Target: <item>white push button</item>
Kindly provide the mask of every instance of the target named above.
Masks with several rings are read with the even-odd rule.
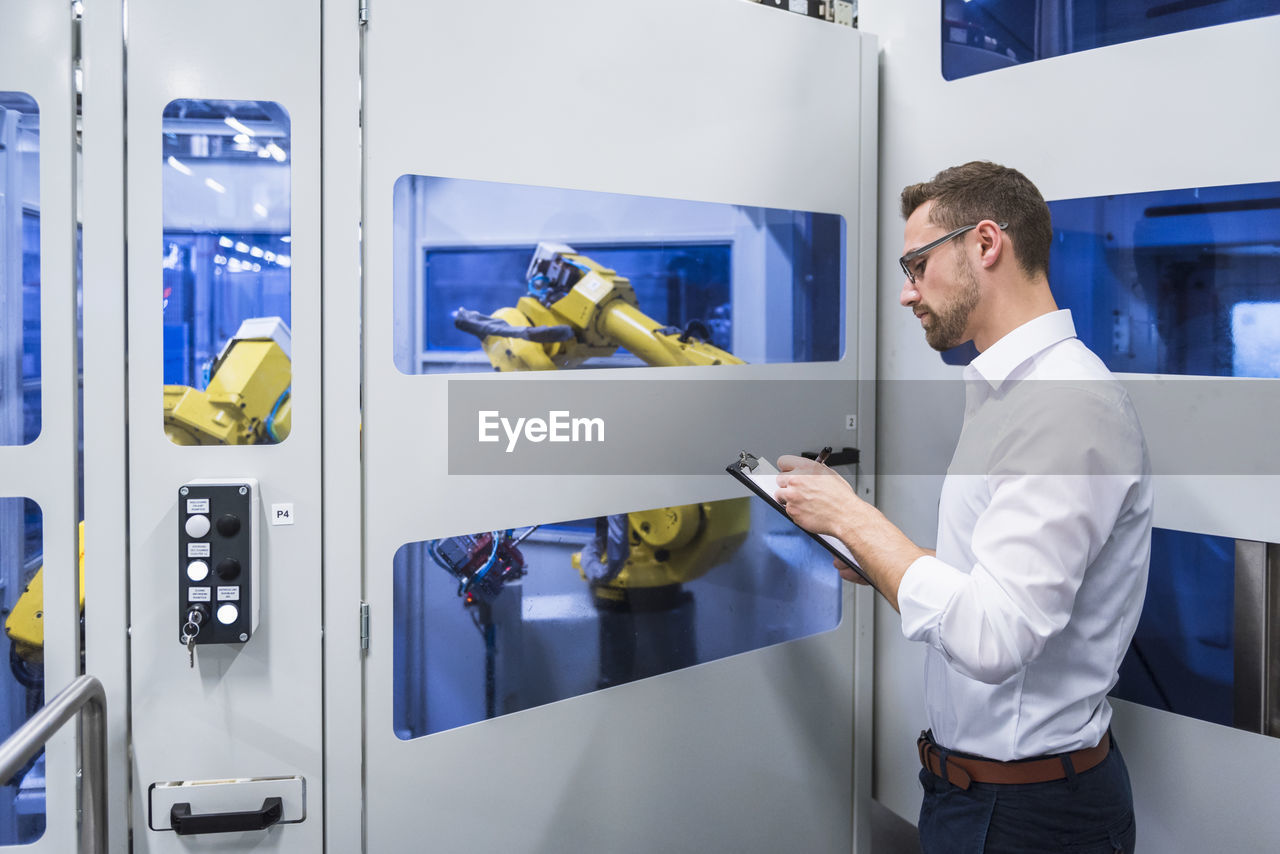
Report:
[[[186,571],[190,580],[194,582],[201,582],[207,578],[210,570],[208,565],[205,561],[197,560],[189,563]]]
[[[218,621],[224,625],[229,625],[236,621],[239,613],[236,605],[229,603],[225,603],[217,608],[216,615]]]
[[[208,534],[211,528],[211,524],[209,518],[204,515],[192,515],[186,520],[185,527],[186,533],[193,538],[203,538]]]

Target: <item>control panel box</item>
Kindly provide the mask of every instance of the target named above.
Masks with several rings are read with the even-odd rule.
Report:
[[[257,628],[259,611],[259,492],[255,479],[195,480],[178,489],[178,636],[182,645],[233,644],[247,642]]]

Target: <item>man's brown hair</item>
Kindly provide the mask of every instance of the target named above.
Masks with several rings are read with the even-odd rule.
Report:
[[[901,194],[901,213],[906,219],[919,207],[929,201],[935,202],[928,218],[932,223],[948,231],[985,220],[1008,223],[1007,232],[1011,239],[1019,265],[1027,275],[1048,274],[1052,232],[1049,209],[1037,187],[1018,170],[985,161],[974,161],[940,171],[931,181],[906,186]]]

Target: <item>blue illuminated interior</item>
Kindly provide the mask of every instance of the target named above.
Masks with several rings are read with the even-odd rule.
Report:
[[[42,388],[40,302],[40,218],[38,212],[24,211],[22,229],[22,328],[23,342],[22,365],[23,397],[23,443],[32,443],[38,436],[41,429],[41,392]]]
[[[1280,327],[1257,324],[1269,307],[1280,303],[1280,183],[1270,182],[1056,201],[1049,204],[1055,229],[1049,278],[1060,306],[1071,308],[1079,336],[1113,371],[1184,375],[1268,377],[1280,376],[1276,356]]]
[[[26,498],[0,497],[0,531],[21,533],[21,541],[0,539],[0,586],[4,599],[0,605],[6,615],[11,611],[42,564],[43,542],[43,518],[39,505]],[[44,833],[46,822],[44,764],[42,751],[15,774],[13,783],[5,787],[0,797],[0,845],[29,844]],[[10,640],[8,673],[0,682],[0,738],[6,738],[43,706],[44,698],[43,666],[19,655],[14,641]]]
[[[164,383],[204,389],[208,383],[208,369],[227,340],[237,331],[242,321],[250,318],[276,316],[291,324],[291,279],[290,272],[291,248],[289,233],[223,231],[216,234],[166,231],[163,279]]]
[[[1071,310],[1079,338],[1115,372],[1210,376],[1280,377],[1280,325],[1276,321],[1280,303],[1280,181],[1052,201],[1049,205],[1053,226],[1049,279],[1058,306]],[[966,364],[976,353],[970,344],[942,354],[949,364]]]
[[[34,99],[21,92],[0,91],[0,260],[20,258],[20,265],[0,267],[0,303],[20,309],[20,330],[6,323],[0,330],[0,445],[30,444],[41,431],[41,351],[40,312],[41,264],[39,190],[39,109]]]
[[[827,552],[760,501],[735,499],[706,505],[715,513],[749,513],[746,536],[700,576],[681,584],[648,589],[626,609],[602,606],[573,564],[573,555],[588,546],[598,520],[586,519],[541,526],[519,545],[526,574],[504,586],[490,602],[470,601],[461,592],[460,578],[449,570],[450,541],[471,541],[495,532],[405,544],[398,550],[393,562],[394,630],[393,726],[399,739],[416,738],[833,629],[841,622],[840,581]],[[484,559],[491,551],[483,539],[473,553]]]
[[[943,77],[952,80],[1037,60],[1189,30],[1280,14],[1280,0],[1035,0],[942,0],[941,47]]]
[[[1144,608],[1132,643],[1122,665],[1111,696],[1230,727],[1233,722],[1234,651],[1233,647],[1235,539],[1154,528],[1153,532],[1151,565]]]
[[[705,323],[712,335],[711,343],[731,352],[730,246],[714,245],[644,246],[580,245],[573,247],[608,268],[626,272],[641,305],[680,328],[697,319]],[[425,323],[429,350],[475,350],[477,338],[455,328],[449,312],[460,305],[483,305],[493,309],[511,302],[512,283],[522,281],[535,245],[504,249],[433,249],[425,251]],[[827,343],[832,351],[836,343],[834,338]]]
[[[163,110],[162,165],[163,186],[162,301],[165,384],[207,388],[212,363],[245,319],[277,316],[290,326],[292,249],[290,200],[291,126],[288,113],[276,102],[197,99],[176,99]]]
[[[0,327],[0,445],[28,444],[38,439],[42,423],[41,246],[39,109],[34,99],[23,93],[0,90],[0,302],[9,311]],[[9,615],[43,562],[43,517],[39,505],[27,498],[0,496],[0,614]],[[43,751],[16,772],[0,793],[0,846],[31,844],[44,833],[46,821]],[[9,672],[0,682],[0,738],[7,738],[43,705],[43,664],[28,652],[20,656],[16,642],[10,639]]]
[[[538,245],[562,245],[628,280],[636,292],[637,310],[663,328],[680,330],[750,363],[837,361],[844,351],[845,222],[839,215],[770,209],[737,205],[404,174],[394,185],[395,306],[399,315],[412,310],[412,322],[395,322],[394,357],[398,370],[409,374],[493,370],[479,337],[453,328],[453,314],[459,308],[489,316],[516,306],[530,291],[529,267]],[[613,352],[559,364],[561,369],[646,366],[618,340]],[[539,294],[547,307],[559,299]]]

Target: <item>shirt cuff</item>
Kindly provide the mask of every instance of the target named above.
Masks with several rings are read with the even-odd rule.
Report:
[[[967,581],[967,575],[934,556],[927,555],[916,559],[908,568],[901,580],[898,592],[898,601],[904,635],[908,640],[924,641],[938,646],[938,628],[945,610],[957,592]]]

